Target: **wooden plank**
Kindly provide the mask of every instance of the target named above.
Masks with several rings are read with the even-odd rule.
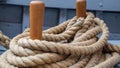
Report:
[[[29,19],[30,21],[29,16],[29,8],[26,6],[24,6],[23,9],[23,15],[22,19],[23,17],[22,22],[22,31],[23,31],[27,28],[29,27]]]
[[[70,19],[74,17],[75,15],[76,17],[76,11],[73,9],[68,9],[67,12],[67,19]]]
[[[45,16],[44,25],[43,29],[46,29],[57,25],[58,24],[59,16],[59,9],[51,8],[46,8],[45,12]],[[29,7],[28,6],[24,6],[23,12],[22,23],[22,31],[23,31],[27,28],[29,27],[29,19],[30,21],[29,16]]]
[[[4,22],[8,22],[21,23],[22,11],[22,7],[21,6],[7,5],[0,5],[0,21]]]
[[[110,11],[120,11],[120,7],[118,6],[120,6],[119,2],[120,4],[120,0],[108,0],[110,1],[106,0],[87,0],[87,9],[90,10],[95,10]],[[46,7],[63,8],[74,9],[76,8],[76,1],[74,0],[44,0],[44,1],[46,5]],[[9,4],[21,5],[25,5],[28,6],[31,0],[7,0],[6,3]]]
[[[46,8],[45,10],[45,14],[44,18],[45,16],[44,21],[44,27],[52,27],[58,25],[59,20],[58,22],[59,18],[59,9],[55,8]]]
[[[21,29],[22,25],[23,24],[11,22],[0,22],[0,30],[6,35],[11,38],[12,38],[21,33],[22,31],[22,27]]]
[[[6,50],[6,48],[4,48],[1,44],[0,46],[0,54]]]
[[[67,9],[60,9],[59,22],[59,24],[67,20]]]
[[[109,28],[110,32],[112,33],[116,33],[120,34],[120,30],[119,29],[120,25],[119,21],[120,23],[120,12],[100,12],[100,14],[96,16],[98,16],[98,17],[103,19]],[[97,12],[97,14],[98,14],[98,13]]]
[[[108,40],[108,42],[113,44],[120,45],[120,40]]]

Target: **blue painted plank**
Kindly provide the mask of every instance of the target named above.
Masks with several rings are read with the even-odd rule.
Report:
[[[98,10],[113,11],[120,11],[120,6],[119,8],[120,4],[119,5],[120,1],[120,0],[87,0],[87,9],[90,10]],[[76,0],[42,0],[40,1],[44,1],[46,5],[46,7],[50,7],[61,8],[66,8],[75,9],[76,4]],[[7,0],[6,3],[9,4],[21,5],[25,5],[28,6],[31,0]]]
[[[21,21],[22,15],[22,7],[21,6],[7,5],[1,5],[0,3],[0,21],[5,22],[9,22],[22,23]]]
[[[11,38],[12,38],[21,33],[22,31],[22,24],[11,22],[13,23],[9,22],[0,22],[0,30],[6,35]]]
[[[120,40],[109,40],[108,42],[113,44],[120,45]]]

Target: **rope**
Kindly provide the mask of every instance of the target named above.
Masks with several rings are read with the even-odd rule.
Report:
[[[10,41],[11,39],[5,35],[0,31],[0,44],[6,48],[10,47],[9,46]]]
[[[109,32],[108,28],[104,22],[104,21],[98,18],[94,18],[96,17],[91,13],[87,13],[87,17],[84,19],[85,18],[80,18],[78,19],[75,17],[71,19],[66,21],[59,25],[44,31],[42,36],[43,40],[34,40],[30,39],[29,32],[30,29],[26,29],[23,33],[18,35],[12,39],[9,45],[9,49],[4,53],[1,55],[0,60],[0,68],[113,68],[115,64],[117,64],[120,60],[120,54],[119,56],[120,50],[120,46],[118,45],[114,45],[107,42],[109,34]],[[102,34],[99,38],[97,35],[102,33]]]

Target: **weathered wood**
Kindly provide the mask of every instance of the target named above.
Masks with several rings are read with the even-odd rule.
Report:
[[[86,0],[76,0],[76,14],[77,18],[82,17],[84,17],[85,19],[86,15]]]
[[[41,1],[32,1],[30,4],[30,38],[34,40],[35,39],[37,39],[41,40],[42,38],[42,30],[44,18],[44,11],[45,7],[44,9],[44,3]]]

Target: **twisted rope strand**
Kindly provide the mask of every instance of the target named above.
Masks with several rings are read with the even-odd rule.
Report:
[[[9,43],[11,39],[5,35],[0,31],[0,44],[4,46],[6,48],[8,48],[9,44]]]
[[[99,64],[92,68],[111,68],[112,67],[120,61],[119,57],[120,59],[120,55],[119,54],[114,52],[113,54],[112,52],[112,57],[111,57],[103,62]]]
[[[107,41],[109,34],[109,32],[108,28],[104,22],[105,21],[98,19],[100,18],[95,18],[95,16],[91,13],[87,13],[87,17],[84,19],[85,18],[80,18],[78,19],[75,17],[69,20],[68,20],[61,24],[52,28],[48,29],[44,31],[42,36],[43,40],[33,40],[29,38],[30,33],[29,30],[31,29],[26,29],[23,33],[18,35],[12,39],[9,45],[9,49],[4,53],[0,56],[0,68],[108,68],[112,67],[120,61],[120,55],[117,53],[120,53],[120,48],[118,45],[112,46],[114,45],[107,42]],[[99,34],[102,33],[102,34],[98,39],[97,35]],[[1,38],[2,37],[3,39],[3,35],[0,35],[0,40]],[[3,42],[8,38],[5,38],[5,40],[0,42]],[[5,42],[5,43],[9,43],[7,42]],[[101,61],[100,59],[101,57]]]

